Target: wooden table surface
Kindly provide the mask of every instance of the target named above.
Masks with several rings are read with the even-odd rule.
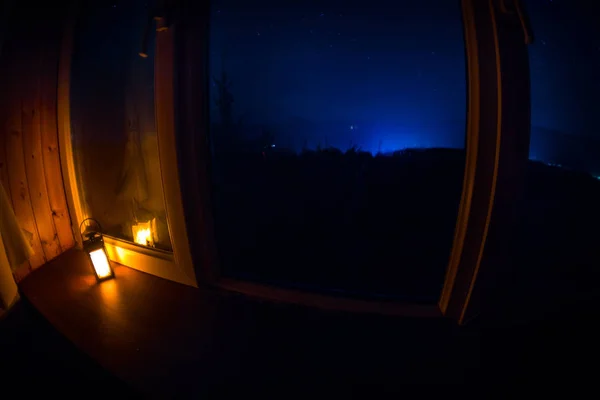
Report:
[[[464,331],[443,319],[396,318],[364,314],[343,313],[261,301],[225,292],[196,289],[165,280],[119,265],[115,267],[116,279],[96,284],[87,256],[81,250],[70,250],[30,275],[21,283],[21,292],[57,330],[106,369],[141,392],[155,396],[194,395],[226,383],[227,388],[281,384],[309,386],[325,381],[346,389],[362,383],[377,384],[379,389],[393,389],[402,382],[456,382],[469,378],[468,373],[478,362],[475,342],[464,335]]]

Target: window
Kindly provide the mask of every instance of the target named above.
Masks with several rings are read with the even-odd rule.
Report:
[[[114,237],[163,250],[172,250],[166,216],[161,176],[154,108],[154,45],[156,33],[151,24],[148,2],[138,0],[123,2],[88,2],[88,6],[81,8],[75,35],[71,75],[71,120],[73,153],[81,201],[87,215],[98,220],[106,233]]]
[[[596,115],[600,105],[600,28],[597,23],[597,14],[594,3],[579,1],[527,1],[526,5],[537,41],[529,48],[532,98],[530,161],[521,220],[517,235],[519,279],[522,296],[528,297],[533,287],[542,288],[543,292],[537,291],[538,300],[544,298],[543,293],[559,298],[581,296],[595,285],[598,257],[598,234],[600,193],[600,123]]]
[[[210,45],[210,131],[216,234],[224,274],[232,277],[320,291],[331,291],[356,296],[371,295],[431,302],[438,301],[451,248],[462,187],[465,158],[466,80],[464,43],[459,2],[432,0],[419,2],[371,1],[291,2],[225,0],[212,2]]]
[[[527,4],[537,39],[535,45],[530,47],[532,103],[532,126],[530,159],[548,164],[589,173],[595,176],[600,176],[600,138],[597,134],[600,129],[600,121],[595,117],[600,104],[600,100],[597,94],[600,89],[600,46],[598,42],[600,38],[600,30],[595,22],[596,13],[588,8],[592,6],[580,1],[563,2],[557,1],[534,2],[530,0]]]

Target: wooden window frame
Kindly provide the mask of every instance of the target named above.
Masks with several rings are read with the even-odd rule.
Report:
[[[451,255],[439,304],[441,312],[463,324],[479,314],[491,298],[499,294],[493,282],[495,274],[511,259],[510,238],[515,222],[515,211],[521,199],[529,152],[530,124],[530,102],[529,69],[527,45],[533,40],[520,0],[462,0],[467,59],[469,94],[468,98],[467,155],[462,197]]]
[[[169,232],[173,251],[169,252],[139,245],[116,237],[105,235],[106,248],[110,259],[123,265],[173,281],[192,286],[197,287],[197,282],[191,256],[183,212],[181,191],[175,141],[176,119],[174,96],[174,30],[177,28],[173,27],[156,33],[154,69],[155,114],[162,186]],[[74,235],[80,248],[82,244],[78,228],[83,220],[89,216],[84,204],[81,189],[77,183],[77,173],[71,139],[71,122],[70,109],[71,65],[74,31],[79,11],[79,2],[75,1],[71,5],[71,15],[68,17],[62,42],[58,77],[58,108],[59,140],[61,164]]]
[[[511,203],[518,200],[528,157],[530,113],[529,72],[526,46],[529,42],[520,2],[516,0],[461,0],[466,57],[468,93],[466,138],[466,161],[460,207],[458,213],[452,250],[439,302],[430,306],[413,304],[351,299],[271,286],[223,277],[219,272],[212,217],[208,136],[208,52],[210,7],[186,0],[180,3],[177,66],[180,121],[180,161],[186,172],[182,185],[187,188],[185,208],[190,236],[196,245],[193,254],[199,283],[263,298],[337,310],[359,311],[411,316],[449,316],[461,324],[478,313],[482,303],[476,283],[483,269],[493,269],[498,260],[506,260],[501,250],[493,251],[493,233],[510,230]]]
[[[462,193],[453,243],[443,287],[438,304],[424,305],[373,300],[358,300],[266,285],[228,278],[220,274],[211,202],[210,154],[208,140],[209,80],[208,59],[210,10],[207,2],[180,0],[175,3],[173,25],[165,32],[157,33],[155,84],[159,151],[168,222],[174,251],[172,262],[182,274],[176,279],[162,271],[165,266],[143,267],[149,262],[147,258],[128,266],[185,284],[212,287],[267,299],[300,304],[327,309],[419,317],[451,317],[461,324],[478,313],[482,306],[481,288],[488,279],[478,279],[484,271],[492,271],[502,257],[496,237],[510,226],[510,204],[518,200],[528,156],[530,113],[529,73],[527,55],[528,36],[522,13],[519,0],[461,0],[465,44],[468,93],[466,139],[466,159]],[[72,27],[63,44],[59,78],[59,131],[65,183],[72,219],[75,224],[85,217],[77,191],[70,139],[70,123],[68,94],[72,40]],[[149,249],[136,251],[146,258],[158,257]],[[121,246],[123,241],[115,239],[115,247]]]

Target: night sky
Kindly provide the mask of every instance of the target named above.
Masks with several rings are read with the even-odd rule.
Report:
[[[600,7],[593,2],[577,0],[527,0],[526,4],[536,37],[536,43],[529,48],[530,53],[532,92],[532,125],[552,129],[572,134],[593,136],[600,139],[600,124],[597,117],[600,106],[599,96],[600,86]]]
[[[527,0],[526,4],[537,41],[529,47],[532,96],[532,125],[530,158],[560,164],[589,172],[600,176],[600,123],[598,119],[600,108],[600,6],[595,2],[588,2],[580,0]]]
[[[433,0],[404,2],[388,1],[285,1],[266,0],[252,1],[228,0],[213,2],[211,50],[213,75],[219,76],[222,61],[231,78],[235,114],[249,124],[277,124],[276,139],[297,148],[306,138],[312,147],[320,143],[346,148],[351,141],[369,150],[377,150],[381,140],[382,151],[413,145],[440,145],[462,147],[464,143],[466,96],[464,48],[459,1]]]
[[[235,118],[242,117],[250,135],[254,126],[263,125],[272,126],[279,144],[297,149],[308,142],[309,147],[328,144],[343,148],[355,143],[370,151],[387,151],[414,146],[463,147],[466,115],[466,72],[460,1],[436,0],[408,1],[361,0],[335,1],[213,0],[211,35],[211,66],[213,76],[218,76],[223,66],[231,78]],[[600,139],[600,127],[595,116],[600,109],[600,35],[598,6],[581,0],[525,0],[537,40],[530,48],[532,99],[532,157],[557,162],[567,147],[572,154],[579,146],[588,147],[589,138]]]

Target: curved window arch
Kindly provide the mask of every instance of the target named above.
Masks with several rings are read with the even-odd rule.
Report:
[[[217,242],[224,276],[313,291],[363,297],[375,296],[435,304],[439,296],[450,251],[462,187],[466,122],[466,72],[460,3],[435,0],[405,3],[385,0],[311,3],[300,1],[281,3],[267,0],[250,3],[233,0],[213,0],[210,16],[210,139],[212,146],[212,188]]]
[[[319,144],[310,144],[309,139],[294,145],[293,135],[287,137],[276,120],[251,140],[240,141],[240,134],[249,131],[223,128],[244,126],[232,106],[241,102],[251,111],[258,107],[264,111],[254,113],[257,117],[271,111],[269,100],[262,104],[242,94],[243,103],[227,90],[229,79],[235,78],[225,68],[217,68],[209,62],[214,59],[214,45],[211,45],[211,13],[203,2],[164,2],[163,7],[149,14],[149,20],[158,17],[159,27],[156,40],[155,82],[155,104],[161,179],[174,254],[148,269],[145,261],[136,263],[137,267],[154,274],[189,284],[208,284],[253,295],[335,309],[373,311],[393,314],[438,316],[441,312],[462,322],[477,313],[481,285],[490,279],[476,280],[482,270],[492,271],[502,258],[503,250],[493,244],[502,231],[508,229],[512,216],[510,202],[519,197],[528,149],[529,104],[529,74],[526,47],[531,38],[527,19],[518,1],[463,0],[455,5],[456,17],[447,31],[445,23],[435,24],[443,32],[429,39],[439,40],[439,48],[422,57],[440,57],[449,64],[463,63],[461,77],[451,67],[431,75],[433,80],[443,78],[448,84],[449,92],[438,94],[419,92],[417,84],[401,79],[389,85],[381,85],[381,95],[372,102],[380,105],[371,114],[382,110],[382,99],[393,103],[399,85],[415,90],[397,103],[414,111],[400,116],[413,119],[413,124],[397,125],[392,120],[399,115],[390,107],[391,112],[382,112],[381,123],[352,122],[341,126],[351,133],[345,151],[330,149],[347,136],[327,134]],[[340,238],[330,232],[333,227],[357,243],[340,240],[336,246],[321,240],[320,246],[323,251],[342,250],[346,264],[369,265],[370,258],[378,255],[362,251],[356,238],[362,235],[365,241],[370,239],[361,231],[361,224],[376,223],[412,253],[412,265],[438,257],[441,262],[434,263],[440,277],[432,279],[415,276],[423,273],[424,268],[405,273],[404,279],[387,279],[379,273],[368,276],[368,269],[344,268],[332,251],[324,260],[335,266],[338,271],[314,268],[305,256],[288,277],[275,275],[282,272],[274,268],[278,257],[269,257],[269,270],[259,278],[242,263],[255,264],[270,255],[267,241],[261,241],[264,250],[252,255],[253,245],[237,240],[252,251],[241,254],[219,226],[228,217],[235,237],[237,228],[256,229],[231,217],[255,218],[258,225],[287,224],[299,219],[293,212],[270,215],[269,203],[288,206],[295,203],[294,190],[303,195],[307,192],[288,187],[294,184],[309,186],[320,180],[322,191],[334,191],[349,181],[317,171],[319,168],[328,167],[322,171],[341,171],[345,173],[350,160],[367,160],[368,168],[360,168],[352,176],[362,176],[362,183],[350,187],[351,196],[338,196],[343,205],[354,204],[356,211],[364,208],[355,205],[380,191],[379,200],[368,204],[367,218],[355,218],[357,213],[341,213],[349,208],[336,206],[339,202],[330,199],[311,201],[318,206],[329,201],[329,209],[342,220],[349,215],[357,225],[342,229],[334,224],[318,223],[304,231],[312,235],[294,237],[296,244],[313,236]],[[427,240],[427,228],[418,236],[420,244],[410,238],[411,231],[394,230],[383,223],[388,217],[385,206],[392,210],[394,201],[385,196],[386,186],[396,189],[401,178],[415,181],[414,174],[391,172],[386,163],[400,160],[441,185],[440,196],[414,197],[410,201],[413,206],[441,211],[435,205],[452,208],[452,218],[432,229],[443,227],[446,233],[441,245]],[[324,84],[331,85],[316,103],[339,117],[346,108],[327,97],[337,87],[349,106],[353,118],[360,115],[357,99],[374,95],[368,84],[360,88],[363,97],[350,98],[351,91],[340,85],[353,79],[351,70],[336,74],[337,57],[347,57],[349,52],[326,58],[326,52],[334,48],[332,41],[319,58],[313,54],[313,64],[304,61],[303,68],[294,67],[288,84],[281,79],[274,84],[286,95],[274,103],[274,108],[289,107],[289,102],[307,103],[307,110],[320,110],[307,100],[315,86],[302,79],[302,74],[316,74],[315,65],[331,75],[330,83],[322,78]],[[69,205],[78,220],[82,208],[77,192],[77,177],[70,139],[68,97],[70,65],[66,61],[71,55],[64,49],[59,84],[59,127]],[[278,202],[269,195],[262,200],[249,190],[235,193],[236,190],[257,180],[256,168],[260,169],[259,186],[285,172],[295,174],[294,179],[284,179],[288,191],[286,201]],[[431,27],[427,25],[427,15],[436,17],[436,10],[409,9],[414,15],[421,15],[421,25],[406,12],[400,16],[407,24],[399,28],[392,24],[371,24],[376,35],[363,36],[366,41],[399,34],[392,31],[396,28],[405,33]],[[423,132],[464,132],[445,143],[412,143],[395,140],[398,132],[405,133],[418,126]],[[279,43],[274,54],[268,55],[267,69],[278,68],[310,53],[310,48],[282,51],[286,47],[277,41],[285,39],[281,34],[269,40]],[[384,63],[371,67],[369,54],[361,71],[372,78],[371,84],[385,74],[385,62],[398,61],[398,54],[385,49],[381,43],[374,53],[383,58]],[[433,146],[454,147],[461,153],[460,173],[452,179],[440,179],[437,171],[447,175],[453,168],[443,168],[450,150],[431,149]],[[276,113],[274,120],[291,118],[303,131],[318,131],[319,127],[335,133],[337,125],[316,127],[305,119]],[[461,108],[462,128],[454,130],[445,118]],[[293,160],[310,161],[313,179],[302,178],[304,173]],[[423,48],[407,40],[399,41],[407,52],[416,57]],[[284,226],[270,232],[273,241],[285,244]],[[386,154],[386,139],[404,148],[396,154]],[[373,14],[383,22],[395,15],[373,7]],[[285,28],[294,35],[306,19],[289,22]],[[178,278],[164,272],[174,262],[183,274]],[[435,288],[419,299],[419,290],[413,289],[423,283]],[[243,203],[253,196],[261,212],[254,212]],[[405,214],[403,227],[419,221],[410,211]],[[297,253],[292,247],[276,250],[293,259]],[[442,109],[448,93],[456,93],[455,102]],[[462,44],[457,53],[448,48],[458,36]],[[249,158],[253,168],[242,168],[240,161]],[[234,170],[237,181],[221,179]],[[326,12],[320,12],[311,23],[319,24]],[[440,201],[454,190],[455,197],[452,201]],[[144,255],[153,261],[161,258],[157,253]],[[414,144],[427,150],[405,150]],[[219,162],[240,156],[233,164]],[[251,59],[242,74],[252,70]],[[227,52],[216,59],[227,62]],[[243,24],[232,24],[234,30],[244,28]],[[242,238],[253,239],[261,235],[243,235]],[[264,35],[254,30],[253,40]],[[237,205],[249,208],[240,214]],[[394,258],[397,249],[386,250]],[[430,105],[430,115],[421,111]],[[380,302],[382,293],[390,301]],[[426,75],[416,70],[417,79]],[[428,64],[433,71],[440,65]],[[344,255],[344,249],[357,256]],[[300,246],[300,250],[319,246]],[[293,228],[285,234],[297,234]],[[391,269],[387,265],[377,272]],[[255,83],[242,80],[247,86]],[[282,195],[273,190],[273,197]],[[305,94],[298,94],[298,90],[305,90]]]
[[[201,280],[224,288],[258,296],[330,308],[404,314],[434,315],[438,309],[462,322],[476,314],[481,303],[478,296],[481,285],[475,284],[481,265],[486,263],[483,253],[501,255],[502,251],[486,245],[487,238],[506,228],[511,215],[509,204],[520,191],[519,178],[524,175],[523,166],[527,159],[529,115],[529,78],[527,64],[528,23],[525,14],[498,2],[478,0],[464,0],[460,3],[465,34],[468,86],[466,156],[460,205],[455,223],[453,243],[438,304],[420,308],[409,302],[381,302],[376,300],[348,300],[342,292],[333,297],[313,294],[308,290],[297,290],[228,277],[217,249],[214,233],[213,206],[215,201],[210,174],[216,166],[210,163],[213,142],[207,142],[211,102],[207,83],[212,78],[206,61],[211,57],[213,46],[208,46],[210,35],[208,10],[189,6],[184,14],[191,17],[182,23],[182,54],[179,62],[185,83],[181,88],[180,98],[186,106],[181,110],[187,151],[182,152],[185,169],[197,171],[188,174],[185,186],[189,189],[186,209],[194,208],[191,219],[197,237],[203,245],[195,253],[197,273]],[[203,15],[206,24],[194,24],[192,15]],[[190,65],[197,66],[195,73],[190,71]],[[496,223],[490,223],[494,215]]]

